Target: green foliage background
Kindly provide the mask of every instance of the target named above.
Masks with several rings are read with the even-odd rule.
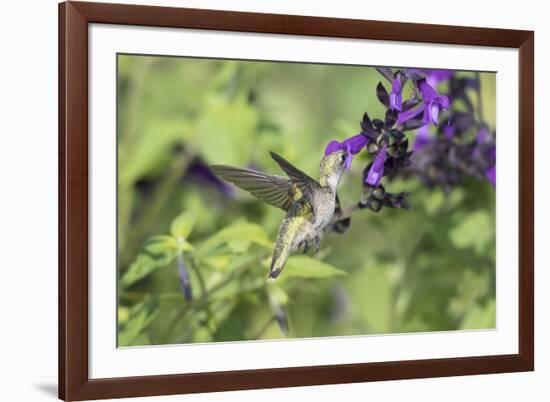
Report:
[[[188,180],[185,172],[196,157],[208,164],[246,165],[281,175],[268,153],[272,149],[315,178],[325,145],[332,139],[342,140],[360,131],[358,121],[365,110],[372,117],[380,117],[384,111],[375,94],[376,84],[384,79],[371,67],[236,61],[118,55],[118,306],[119,346],[300,337],[308,337],[492,328],[495,324],[495,191],[489,184],[472,179],[449,194],[425,188],[416,179],[394,181],[387,190],[410,191],[411,210],[383,209],[378,215],[365,209],[354,213],[349,233],[326,235],[318,256],[299,255],[292,257],[278,280],[266,282],[271,250],[283,212],[262,203],[239,189],[231,199],[208,183]],[[369,158],[363,152],[354,159],[351,171],[345,174],[338,193],[344,207],[357,202],[361,193],[361,173]],[[495,127],[495,74],[483,73],[481,79],[483,109],[487,121]],[[177,260],[182,257],[190,272],[194,298],[190,303],[183,298],[177,272]]]

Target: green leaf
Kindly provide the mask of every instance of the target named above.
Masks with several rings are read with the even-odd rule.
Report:
[[[187,211],[182,213],[177,217],[173,221],[170,228],[171,235],[177,238],[181,237],[185,239],[189,237],[190,233],[191,233],[196,220],[195,215],[191,214],[191,213]]]
[[[346,275],[348,273],[319,260],[308,256],[293,256],[289,258],[280,276],[279,280],[283,280],[294,277],[299,278],[330,278],[330,277]]]
[[[257,129],[259,119],[257,110],[250,106],[244,98],[240,97],[231,102],[227,102],[223,97],[212,97],[206,109],[201,115],[196,128],[196,137],[200,152],[208,163],[225,164],[240,166],[244,165],[249,159],[253,143],[253,139]]]
[[[172,236],[155,236],[147,240],[137,257],[120,279],[120,286],[123,290],[151,273],[158,268],[166,266],[173,261],[177,253],[178,243]]]
[[[207,265],[215,270],[220,271],[224,271],[229,264],[231,260],[231,255],[216,255],[218,256],[207,257],[203,258],[203,262]]]
[[[428,215],[432,216],[436,214],[444,205],[445,201],[445,194],[442,193],[444,192],[434,191],[427,196],[424,201],[424,206]]]
[[[232,252],[236,254],[240,254],[244,253],[249,249],[251,242],[247,240],[237,239],[228,242],[228,246]]]
[[[158,254],[172,252],[178,248],[178,243],[176,239],[171,236],[165,235],[157,235],[151,237],[146,240],[142,248],[142,252],[145,252],[151,254]]]
[[[353,302],[349,306],[350,314],[365,323],[365,333],[384,333],[391,332],[391,326],[399,323],[402,317],[397,314],[397,308],[403,309],[402,305],[407,303],[407,300],[401,300],[392,307],[392,300],[394,292],[394,288],[391,271],[393,266],[382,263],[372,256],[361,266],[345,279],[345,288]],[[403,290],[400,294],[404,294]],[[396,310],[392,312],[392,308]]]
[[[194,251],[194,248],[191,243],[184,241],[178,241],[177,246],[178,250],[185,251],[183,252],[190,251]]]
[[[485,248],[494,236],[494,225],[491,224],[491,220],[488,213],[483,210],[478,210],[478,211],[468,214],[460,223],[450,230],[449,235],[454,246],[460,249],[473,248],[479,253],[482,253]]]
[[[270,281],[267,286],[268,296],[271,303],[275,306],[286,306],[289,302],[290,297],[286,291],[282,289],[279,285],[277,281]]]
[[[188,135],[190,131],[187,123],[181,119],[158,119],[147,122],[142,134],[132,148],[131,154],[124,153],[125,149],[121,149],[120,160],[121,165],[120,172],[120,181],[123,183],[133,183],[142,177],[149,177],[157,175],[171,162],[171,150],[175,144],[182,142]]]
[[[237,249],[242,250],[242,242],[251,242],[267,248],[271,248],[272,244],[266,232],[261,226],[244,221],[240,221],[225,228],[216,233],[204,241],[197,249],[196,256],[199,257],[208,255],[221,246],[230,243],[235,249],[236,241],[241,242],[237,248]]]
[[[124,323],[127,321],[128,321],[130,313],[129,308],[125,306],[119,306],[118,309],[118,322],[120,323]]]
[[[494,301],[491,301],[484,306],[476,305],[469,308],[467,313],[464,317],[460,325],[460,329],[487,329],[496,327],[496,306]]]
[[[123,328],[118,335],[118,342],[119,346],[131,346],[144,329],[150,324],[155,317],[157,311],[155,303],[149,301],[145,301],[132,308],[131,317],[125,324]]]

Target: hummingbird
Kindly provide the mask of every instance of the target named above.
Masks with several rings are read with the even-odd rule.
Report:
[[[214,165],[209,167],[215,174],[247,191],[259,199],[285,211],[286,215],[280,225],[274,249],[268,278],[276,279],[282,271],[289,256],[296,251],[317,253],[320,247],[322,235],[332,221],[337,203],[336,189],[346,166],[346,160],[349,154],[346,150],[338,150],[324,156],[321,161],[319,179],[315,180],[274,152],[270,152],[271,156],[288,177],[267,174],[253,170],[221,165]]]

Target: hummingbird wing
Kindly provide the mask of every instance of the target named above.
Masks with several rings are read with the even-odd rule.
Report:
[[[222,165],[214,165],[209,167],[215,174],[249,192],[261,200],[286,211],[292,203],[301,198],[300,192],[291,180],[278,176],[274,176],[251,170]]]
[[[271,151],[270,152],[272,157],[287,175],[292,183],[298,187],[304,198],[312,207],[314,213],[315,213],[314,208],[313,197],[314,191],[320,187],[320,184],[314,179],[296,167],[279,155]]]

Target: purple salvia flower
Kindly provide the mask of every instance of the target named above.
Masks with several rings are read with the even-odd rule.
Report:
[[[425,70],[426,80],[430,86],[435,87],[442,81],[449,79],[453,76],[454,72],[450,70]]]
[[[398,118],[396,122],[397,125],[401,125],[424,112],[425,108],[426,108],[424,103],[420,103],[420,104],[414,107],[399,114]]]
[[[274,308],[274,314],[273,318],[274,318],[281,332],[287,337],[289,333],[289,329],[288,316],[286,312],[282,307],[278,306]]]
[[[424,70],[416,68],[409,68],[402,70],[402,74],[406,77],[410,79],[417,79],[424,76],[425,74]]]
[[[494,164],[493,166],[486,169],[485,171],[485,175],[488,180],[492,185],[494,187],[496,187],[496,167]]]
[[[482,146],[485,142],[489,135],[489,133],[486,127],[482,126],[478,131],[476,135],[476,145],[472,152],[472,156],[474,159],[478,159],[482,157]]]
[[[424,79],[417,81],[417,85],[420,91],[425,105],[424,116],[423,120],[427,123],[430,122],[435,125],[439,124],[438,123],[439,114],[440,110],[447,110],[449,107],[449,101],[448,97],[443,95],[439,95],[435,89],[427,83],[428,82]]]
[[[213,173],[206,164],[199,160],[195,160],[189,167],[184,177],[184,181],[198,182],[196,183],[211,185],[219,191],[229,197],[234,197],[234,188],[223,181],[217,176],[213,174]]]
[[[495,164],[496,160],[496,145],[490,145],[492,141],[487,127],[483,124],[479,129],[476,135],[476,144],[474,149],[472,152],[472,158],[480,163],[484,164],[487,166],[484,171],[485,176],[494,188],[496,185],[496,168]]]
[[[455,73],[451,70],[422,69],[414,68],[410,68],[403,70],[404,75],[411,79],[416,79],[424,77],[427,81],[429,85],[433,87],[437,86],[440,82],[451,78]]]
[[[345,140],[344,144],[349,151],[350,152],[354,155],[358,153],[366,146],[369,141],[368,137],[360,133]]]
[[[438,82],[451,77],[454,72],[446,70],[430,70],[406,69],[404,72],[405,76],[414,80],[422,98],[423,102],[416,106],[402,112],[402,108],[396,109],[400,112],[396,124],[401,125],[414,118],[421,117],[424,124],[431,123],[437,126],[440,110],[449,110],[449,97],[441,95],[434,89]],[[397,79],[392,82],[392,92],[390,95],[390,108],[393,108],[392,103],[392,93],[398,93],[401,101],[401,82],[396,82]],[[393,103],[397,102],[396,98]]]
[[[387,151],[386,150],[386,145],[384,145],[376,157],[369,171],[366,179],[366,183],[374,187],[378,186],[384,174],[384,163],[385,165]]]
[[[496,146],[492,146],[488,152],[488,157],[491,162],[494,163],[496,162]]]
[[[189,274],[187,268],[183,255],[179,252],[177,259],[178,270],[178,274],[182,291],[185,298],[188,302],[192,301],[192,291]]]
[[[345,164],[345,169],[348,170],[351,166],[352,159],[354,155],[360,152],[369,142],[369,138],[364,135],[360,133],[347,139],[343,142],[339,142],[334,140],[330,142],[327,146],[325,150],[325,155],[335,152],[339,150],[344,150],[347,152],[347,156]]]
[[[415,139],[415,143],[413,145],[413,151],[418,151],[429,143],[429,135],[428,126],[424,125],[417,130],[417,134]]]
[[[329,154],[337,151],[342,149],[346,149],[346,147],[341,142],[334,140],[332,140],[327,146],[325,150],[325,156]]]
[[[487,154],[488,158],[491,162],[491,164],[485,171],[485,175],[486,177],[493,186],[494,187],[496,187],[496,146],[492,146],[489,150]]]
[[[448,140],[452,140],[453,136],[454,137],[456,130],[454,126],[450,124],[446,124],[443,128],[443,132],[446,139]]]
[[[399,75],[392,81],[392,89],[389,95],[389,103],[390,109],[399,111],[400,113],[402,110],[402,85],[400,76]]]
[[[487,127],[483,126],[479,129],[479,130],[476,135],[476,141],[477,145],[480,145],[484,143],[489,134]]]

